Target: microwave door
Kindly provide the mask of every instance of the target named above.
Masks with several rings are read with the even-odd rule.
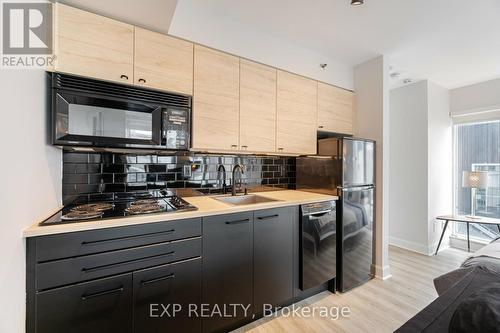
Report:
[[[58,93],[56,97],[56,141],[62,144],[73,143],[77,144],[87,143],[88,145],[133,147],[138,146],[159,146],[161,134],[161,107],[153,107],[144,104],[119,101],[92,96],[74,95],[67,93]]]

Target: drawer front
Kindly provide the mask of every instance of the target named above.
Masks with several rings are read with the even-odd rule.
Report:
[[[195,307],[200,315],[201,293],[201,258],[197,258],[172,264],[164,265],[139,271],[133,272],[134,306],[134,332],[149,333],[163,332],[167,326],[169,332],[201,332],[201,317],[189,313],[190,306]],[[163,312],[163,307],[169,306],[168,315]]]
[[[37,237],[36,240],[36,254],[37,262],[47,261],[85,255],[146,245],[192,237],[201,236],[201,219],[186,219],[174,221],[161,222],[132,226],[111,228],[79,232]]]
[[[59,333],[66,332],[83,333],[132,332],[132,273],[117,276],[55,289],[36,294],[36,333]]]
[[[97,254],[74,258],[60,260],[38,264],[36,268],[36,290],[43,290],[55,287],[122,273],[154,266],[185,259],[196,257],[201,255],[201,237],[197,238],[163,243],[152,245]]]

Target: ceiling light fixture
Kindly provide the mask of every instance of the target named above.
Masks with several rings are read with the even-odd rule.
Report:
[[[364,4],[364,0],[351,0],[351,5],[355,6]]]

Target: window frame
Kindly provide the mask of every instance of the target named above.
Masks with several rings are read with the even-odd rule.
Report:
[[[466,120],[463,118],[458,119],[452,116],[452,178],[453,176],[452,185],[452,199],[453,215],[458,214],[457,191],[460,180],[459,180],[457,172],[458,156],[458,140],[457,127],[461,125],[471,125],[500,122],[500,114],[497,114],[498,118],[493,118],[491,117],[485,118],[483,113],[478,113],[476,118],[474,115],[467,114]],[[466,235],[459,233],[458,228],[459,223],[453,223],[450,237],[458,239],[466,239]],[[471,241],[483,244],[487,244],[491,241],[488,239],[470,236]]]

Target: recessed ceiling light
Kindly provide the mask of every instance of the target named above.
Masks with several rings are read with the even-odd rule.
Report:
[[[364,0],[351,0],[351,5],[355,6],[364,4]]]
[[[324,70],[326,69],[327,65],[326,63],[321,63],[320,66],[321,69]]]
[[[398,78],[402,75],[398,72],[394,72],[390,74],[390,77],[394,79]]]
[[[408,78],[406,79],[404,79],[403,82],[404,84],[408,84],[412,82],[413,80]]]

